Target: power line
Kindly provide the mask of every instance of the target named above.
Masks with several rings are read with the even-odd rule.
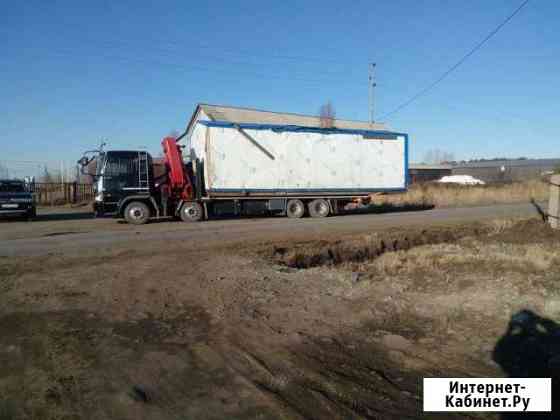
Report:
[[[181,70],[195,72],[214,73],[222,77],[227,76],[230,80],[236,74],[240,76],[249,76],[253,78],[259,78],[263,80],[287,80],[307,83],[309,87],[322,88],[325,83],[336,83],[335,79],[325,79],[321,78],[313,80],[306,77],[301,77],[301,73],[287,72],[283,74],[267,74],[258,72],[229,68],[226,74],[221,68],[204,65],[192,64],[185,65],[176,61],[166,60],[171,57],[161,55],[157,57],[126,56],[106,50],[97,54],[97,57],[113,61],[120,61],[127,64],[134,63],[151,65],[155,64],[171,70]],[[53,48],[46,52],[44,56],[67,58],[74,58],[76,50],[69,48]],[[345,84],[351,85],[349,82]]]
[[[195,55],[200,55],[199,51],[205,50],[211,53],[222,55],[228,55],[239,58],[253,58],[259,60],[267,59],[268,60],[282,60],[294,62],[298,64],[305,62],[320,64],[324,66],[328,65],[332,67],[333,65],[345,66],[344,61],[339,59],[324,57],[326,58],[320,58],[316,56],[289,55],[274,53],[268,53],[264,55],[255,54],[255,50],[251,49],[243,48],[235,50],[230,49],[226,49],[221,46],[217,49],[215,44],[211,44],[198,41],[195,43],[189,41],[189,46],[195,48],[197,52],[193,54],[192,50],[188,51],[190,56]],[[171,48],[163,48],[159,47],[160,50],[164,50],[171,52],[184,53],[184,44],[170,39],[164,40],[153,38],[148,40],[160,46],[168,46]],[[124,48],[136,43],[135,39],[134,41],[120,37],[118,40]],[[347,74],[348,68],[344,68],[339,71]],[[340,52],[332,51],[330,55],[335,55]],[[181,51],[174,51],[174,47],[180,48]],[[112,42],[117,45],[113,39]],[[81,42],[85,41],[82,38]]]
[[[104,52],[111,51],[121,56],[136,56],[140,54],[143,56],[151,55],[157,57],[180,58],[185,55],[185,51],[163,48],[160,46],[153,47],[145,44],[139,52],[134,52],[135,45],[131,43],[128,44],[122,40],[107,42],[88,39],[81,39],[79,47],[65,46],[62,47],[74,51],[85,46],[96,48],[100,48]],[[224,57],[227,53],[221,51],[212,55],[201,53],[204,49],[198,49],[195,51],[189,51],[188,57],[191,63],[200,59],[205,59],[209,61],[215,61],[229,65],[234,64],[238,65],[261,66],[264,58],[268,60],[279,57],[261,57],[253,55],[245,54],[241,60],[234,60]],[[340,82],[340,77],[353,74],[346,69],[342,69],[333,71],[329,71],[333,66],[322,66],[327,68],[320,71],[322,75],[333,76],[338,78],[325,81]],[[297,59],[293,59],[292,64],[300,63]],[[241,55],[229,54],[237,58]],[[298,74],[297,72],[291,71],[292,74]],[[256,60],[254,61],[247,60],[247,58]],[[56,47],[52,46],[49,50]],[[309,75],[308,71],[305,75]],[[315,76],[312,80],[316,80]]]
[[[17,164],[29,164],[33,165],[37,164],[39,165],[50,164],[55,163],[55,164],[59,162],[59,160],[56,161],[52,160],[46,160],[42,161],[36,160],[18,160],[4,159],[0,159],[0,162],[4,163]]]
[[[471,56],[477,51],[507,24],[514,17],[515,17],[530,0],[526,0],[518,7],[503,21],[485,37],[451,67],[446,71],[437,79],[429,85],[421,90],[410,98],[402,103],[391,111],[383,115],[381,118],[384,119],[398,112],[428,92],[445,79],[450,74],[460,66]]]
[[[261,67],[263,61],[270,63],[275,60],[284,61],[295,65],[303,62],[314,63],[322,66],[320,80],[316,77],[304,79],[311,73],[316,74],[316,71],[301,73],[301,65],[300,72],[289,70],[290,79],[314,83],[338,83],[351,84],[357,87],[360,83],[348,79],[357,76],[345,63],[345,61],[335,57],[340,55],[340,51],[330,50],[329,55],[320,57],[311,55],[284,54],[281,50],[279,52],[250,49],[238,46],[235,50],[220,44],[205,42],[201,40],[191,40],[187,43],[167,38],[147,35],[144,40],[148,42],[142,46],[139,53],[130,53],[134,56],[140,55],[144,56],[151,50],[155,56],[161,58],[165,57],[180,58],[187,53],[190,59],[189,67],[195,70],[208,71],[208,67],[204,68],[192,64],[193,59],[203,58],[207,61],[215,61],[231,66],[231,64],[257,66]],[[112,50],[121,57],[125,55],[122,50],[129,52],[139,44],[137,39],[132,40],[123,36],[107,41],[97,38],[89,38],[86,30],[85,37],[78,38],[79,48],[89,45],[102,48],[103,52]],[[74,28],[83,33],[83,27],[73,22],[65,22],[63,29]],[[59,31],[55,34],[67,40],[72,38]],[[223,56],[230,56],[238,60],[228,59]],[[252,73],[240,71],[246,76]],[[50,47],[45,51],[49,52],[54,49]],[[190,47],[190,50],[185,51],[185,46]],[[271,77],[267,72],[265,78]],[[286,79],[281,75],[278,79]],[[262,73],[256,77],[263,77]],[[206,63],[213,66],[215,63]],[[43,8],[43,12],[49,12]],[[213,70],[219,73],[223,71]],[[216,53],[212,54],[213,49]]]
[[[298,63],[307,62],[325,65],[339,65],[344,67],[339,71],[347,74],[348,70],[345,66],[345,60],[340,59],[341,50],[326,49],[330,56],[305,55],[287,54],[271,51],[260,51],[266,54],[254,54],[258,50],[238,46],[235,49],[227,48],[223,45],[218,45],[214,43],[205,42],[199,39],[189,39],[188,43],[167,38],[148,36],[146,40],[151,41],[156,45],[163,46],[167,45],[173,48],[173,45],[181,49],[177,52],[183,54],[185,45],[203,50],[215,50],[217,54],[238,57],[252,57],[261,60],[265,59],[270,60],[284,60]],[[83,33],[84,27],[74,22],[65,22],[62,29],[73,28]],[[127,44],[136,44],[139,40],[124,37],[120,35],[118,39],[122,46],[127,47]],[[50,14],[52,11],[44,9],[45,15]],[[78,41],[82,42],[86,39],[91,41],[91,38],[82,38]],[[59,30],[56,34],[61,36],[65,35]],[[325,46],[321,44],[321,50],[325,51]],[[112,43],[119,44],[115,40],[111,40]],[[95,43],[100,39],[94,38]],[[50,15],[44,17],[51,19]],[[143,48],[147,47],[144,44]]]

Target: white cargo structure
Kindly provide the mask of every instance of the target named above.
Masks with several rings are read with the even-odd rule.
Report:
[[[192,117],[186,131],[188,153],[205,192],[202,198],[237,197],[246,199],[250,197],[297,197],[348,198],[361,197],[380,192],[401,192],[407,189],[408,159],[408,138],[407,134],[388,131],[384,125],[335,119],[333,128],[321,128],[321,122],[318,117],[209,105],[199,105]]]

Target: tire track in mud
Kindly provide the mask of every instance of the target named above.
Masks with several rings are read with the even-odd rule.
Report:
[[[218,419],[223,418],[252,419],[259,411],[269,418],[276,418],[271,410],[265,408],[248,385],[239,384],[226,359],[222,359],[210,336],[213,332],[206,311],[193,305],[176,317],[164,318],[149,317],[135,321],[110,321],[99,315],[76,310],[70,311],[44,312],[39,314],[14,313],[0,317],[0,412],[6,407],[14,407],[12,420],[31,418],[57,419],[62,418],[128,419],[147,418],[161,420],[192,418]]]
[[[391,358],[389,354],[392,350],[381,345],[364,341],[357,329],[349,334],[336,337],[306,337],[303,343],[272,351],[261,343],[242,342],[240,338],[231,340],[232,347],[227,350],[228,360],[234,370],[262,392],[270,397],[272,406],[276,405],[280,412],[290,418],[315,419],[344,419],[353,418],[376,419],[414,419],[422,417],[421,400],[421,377],[437,374],[436,366],[420,370],[405,369]],[[404,357],[415,358],[413,347]],[[463,414],[446,418],[466,418]]]

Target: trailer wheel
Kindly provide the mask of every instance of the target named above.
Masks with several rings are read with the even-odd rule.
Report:
[[[147,223],[151,215],[150,209],[145,203],[138,201],[133,201],[126,206],[124,213],[124,217],[127,223],[138,225]]]
[[[308,204],[309,213],[311,217],[316,218],[323,218],[328,216],[330,212],[330,207],[328,202],[324,199],[315,199]]]
[[[287,203],[286,209],[286,213],[289,218],[300,218],[304,216],[305,212],[305,206],[303,202],[301,200],[293,199],[294,200],[289,200]]]
[[[183,204],[180,211],[180,216],[183,222],[196,222],[201,221],[204,217],[204,211],[202,205],[196,202],[188,202]]]

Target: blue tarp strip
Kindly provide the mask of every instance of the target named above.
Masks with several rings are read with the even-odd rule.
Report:
[[[348,194],[350,195],[360,193],[387,192],[405,192],[406,188],[401,187],[391,188],[375,188],[370,188],[296,188],[274,189],[264,189],[254,188],[240,189],[226,188],[208,189],[209,192],[214,193],[286,193],[290,194],[303,193]]]
[[[270,130],[276,132],[303,132],[325,134],[350,134],[361,135],[366,137],[370,136],[376,139],[381,139],[394,140],[398,136],[407,136],[406,134],[382,130],[368,130],[354,129],[332,128],[325,128],[311,127],[292,125],[265,124],[245,123],[240,123],[238,124],[225,121],[205,121],[199,120],[198,123],[210,127],[233,128],[237,128],[253,130]]]

